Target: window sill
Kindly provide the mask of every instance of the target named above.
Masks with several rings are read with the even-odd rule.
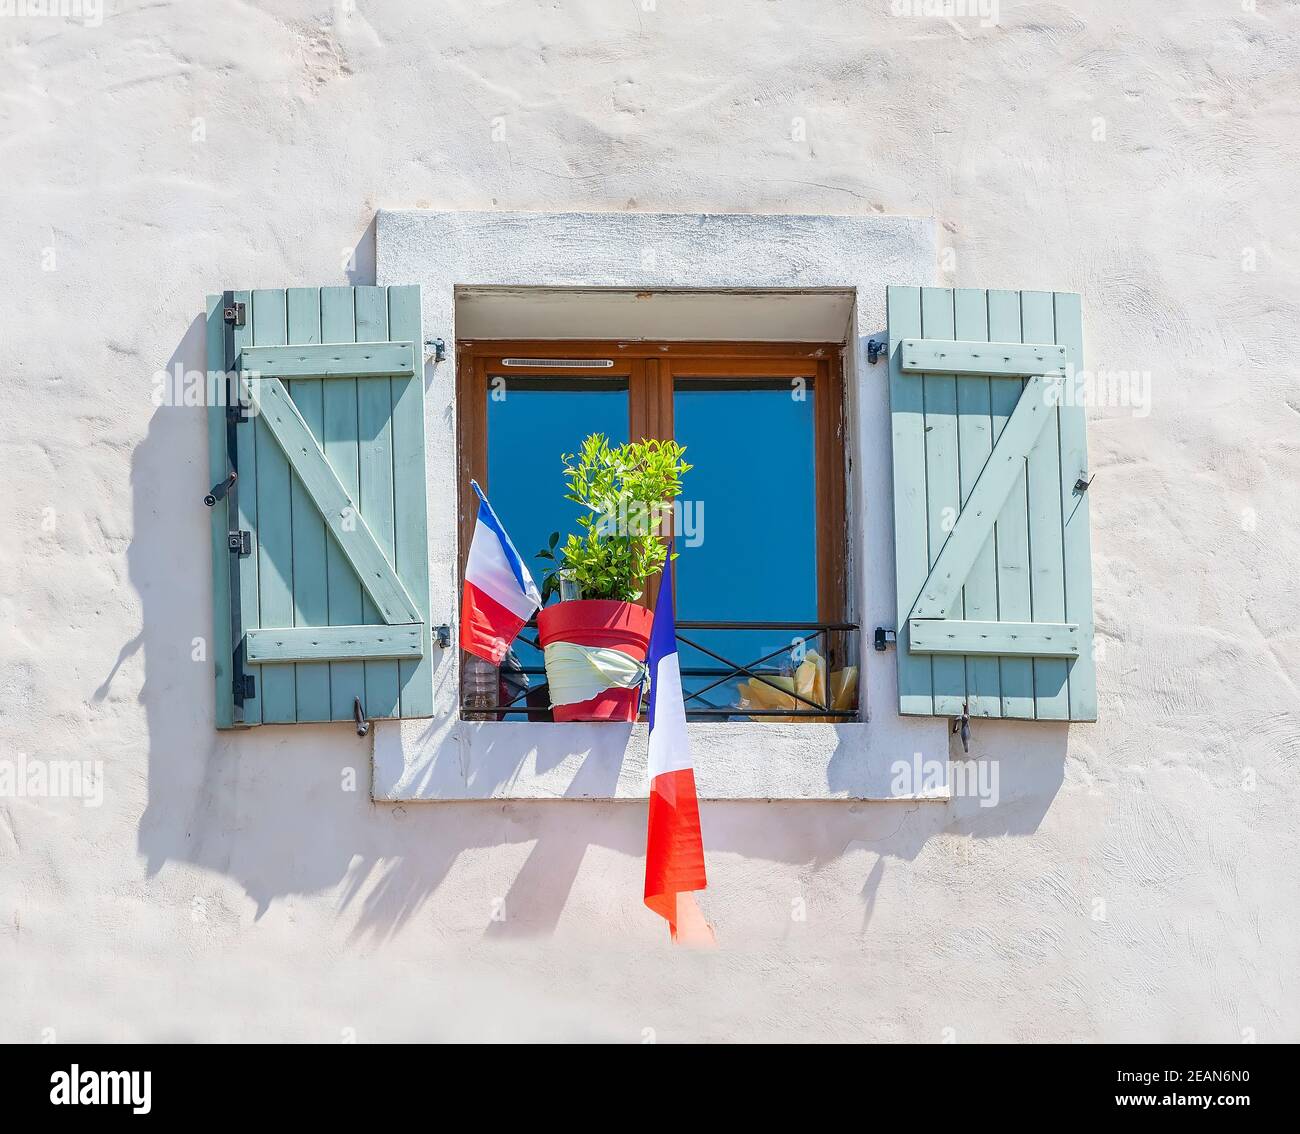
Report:
[[[482,800],[645,800],[647,732],[645,724],[546,724],[417,720],[375,722],[373,796],[380,802],[440,802]],[[948,721],[939,719],[898,720],[885,729],[864,723],[693,723],[689,725],[700,797],[710,800],[947,800]],[[898,791],[895,764],[898,759],[937,762],[944,770],[937,786],[932,776],[920,791]]]

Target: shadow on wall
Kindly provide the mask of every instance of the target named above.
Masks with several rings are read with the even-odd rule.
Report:
[[[344,267],[347,283],[354,286],[374,285],[377,275],[376,234],[376,218],[372,217],[358,241]]]
[[[332,894],[354,940],[383,940],[422,914],[439,932],[497,937],[548,935],[558,926],[587,853],[593,846],[636,858],[644,852],[645,808],[642,804],[577,802],[378,805],[370,801],[370,741],[357,739],[351,725],[277,726],[219,734],[215,729],[212,660],[199,648],[210,641],[212,608],[208,511],[200,502],[207,485],[206,408],[162,405],[132,460],[133,537],[128,552],[129,577],[143,604],[143,630],[123,647],[95,697],[105,697],[124,658],[143,648],[145,678],[141,696],[148,727],[148,802],[138,827],[138,846],[150,878],[172,863],[192,864],[242,885],[259,919],[276,900],[298,894]],[[703,807],[707,850],[814,870],[864,846],[878,855],[861,886],[864,931],[889,860],[910,864],[928,840],[940,834],[981,838],[1032,835],[1063,780],[1067,727],[976,722],[972,765],[996,757],[1000,802],[985,808],[975,793],[945,803],[711,803]],[[204,370],[204,321],[195,317],[169,362],[169,372]],[[532,843],[523,865],[506,886],[499,879],[505,855],[474,856],[469,851]],[[587,920],[608,925],[642,913],[636,893],[620,899],[637,909],[593,910]],[[432,901],[464,856],[465,885],[436,905]]]

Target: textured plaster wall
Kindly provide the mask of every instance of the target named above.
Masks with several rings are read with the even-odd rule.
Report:
[[[1297,1039],[1297,760],[1299,753],[1300,390],[1291,347],[1298,311],[1294,211],[1298,11],[1283,3],[1001,3],[998,24],[891,16],[888,3],[486,3],[232,4],[203,5],[110,3],[102,23],[0,15],[0,344],[5,398],[0,505],[0,759],[103,761],[103,806],[66,798],[0,798],[0,1039],[284,1038],[917,1039]],[[1076,289],[1085,295],[1088,357],[1095,366],[1151,373],[1149,414],[1109,405],[1090,412],[1101,723],[1068,731],[977,724],[973,753],[998,762],[1001,803],[714,803],[704,813],[711,880],[705,904],[724,946],[708,955],[676,954],[639,901],[644,813],[635,803],[374,804],[367,799],[368,749],[344,727],[214,735],[209,664],[191,659],[210,607],[202,412],[152,404],[157,369],[202,366],[201,300],[214,287],[368,281],[376,208],[897,213],[935,218],[945,284]]]

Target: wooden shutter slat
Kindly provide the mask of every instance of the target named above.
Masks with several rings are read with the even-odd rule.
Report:
[[[389,378],[357,381],[358,414],[360,510],[380,547],[391,562],[394,551],[393,506],[392,397]],[[365,711],[370,718],[395,718],[400,712],[399,668],[395,661],[365,661]],[[355,342],[383,341],[389,338],[387,289],[380,287],[356,287],[355,316]],[[365,621],[382,621],[382,616],[367,595],[364,600]]]
[[[255,417],[257,460],[257,493],[258,523],[255,551],[258,558],[258,597],[261,626],[286,627],[293,625],[292,566],[292,480],[287,458],[270,431],[263,416]],[[263,703],[263,723],[292,723],[297,720],[296,679],[293,667],[266,668],[257,683]],[[284,290],[257,289],[252,294],[251,319],[254,345],[284,345],[287,333],[287,304]]]
[[[1033,621],[1065,622],[1063,544],[1060,499],[1059,437],[1056,427],[1041,433],[1028,456],[1027,475]],[[1040,658],[1034,660],[1036,715],[1038,719],[1069,719],[1067,664],[1058,659]],[[1053,296],[1051,292],[1021,291],[1022,331],[1026,339],[1038,342],[1055,340]],[[1028,393],[1032,381],[1025,386]]]
[[[897,673],[900,713],[930,716],[934,711],[932,665],[930,657],[911,652],[907,644],[907,625],[912,605],[928,574],[930,566],[926,492],[926,448],[924,382],[902,372],[900,351],[891,341],[896,337],[921,334],[920,288],[891,286],[887,291],[887,310],[891,348],[888,354],[893,458],[893,490],[897,600],[896,616],[897,644]]]
[[[1026,377],[1037,375],[1063,375],[1066,358],[1065,348],[1047,343],[989,342],[973,324],[968,332],[958,323],[956,330],[958,340],[942,340],[930,337],[927,330],[925,338],[906,338],[901,342],[903,371],[910,373],[944,372],[959,375]],[[958,289],[953,298],[961,305],[960,292],[985,295],[972,289]]]
[[[252,630],[247,635],[249,664],[298,663],[298,669],[314,669],[329,661],[354,658],[395,659],[418,659],[424,651],[423,634],[425,622],[378,626],[372,625],[307,627]],[[349,698],[348,715],[351,716],[351,702]]]
[[[339,377],[355,379],[400,377],[412,375],[416,368],[417,345],[411,341],[339,343],[320,344],[318,340],[305,340],[304,344],[294,343],[291,333],[289,346],[277,347],[253,347],[242,350],[240,367],[243,372],[278,377],[282,380]],[[299,302],[309,302],[308,294],[319,296],[317,289],[289,289],[291,312],[295,293],[300,296]]]
[[[310,627],[328,625],[327,538],[325,525],[299,475],[293,475],[291,498],[293,527],[292,542],[292,563],[294,626]],[[292,288],[287,290],[287,339],[291,346],[266,350],[294,350],[300,354],[320,343],[320,302],[318,288]],[[298,722],[331,720],[330,676],[328,664],[295,664],[295,693]],[[284,385],[314,438],[323,436],[323,391],[321,378],[294,377]]]
[[[959,457],[962,505],[963,511],[992,451],[991,377],[983,376],[959,378],[957,385]],[[962,607],[965,619],[973,620],[997,620],[997,574],[994,530],[991,526],[968,572],[962,590]],[[1000,673],[996,658],[977,656],[965,660],[967,702],[970,714],[977,717],[998,717],[1001,712]],[[973,341],[976,346],[989,338],[987,315],[987,296],[983,290],[958,289],[953,292],[955,334],[960,339]],[[981,348],[973,353],[977,355],[989,353]]]
[[[234,726],[234,702],[230,691],[233,679],[233,645],[231,629],[231,557],[226,544],[228,521],[228,500],[210,510],[214,613],[211,654],[213,658],[216,684],[215,713],[217,729],[226,729]],[[223,398],[228,388],[225,371],[223,304],[221,295],[208,295],[206,307],[206,343],[205,360],[209,391],[220,391]],[[229,473],[226,416],[219,406],[211,406],[208,413],[209,484],[221,484]]]
[[[1014,623],[1010,622],[938,619],[912,619],[909,625],[911,648],[922,653],[1002,656],[1013,655],[1072,658],[1080,655],[1080,627],[1075,624],[1051,623]],[[982,656],[978,660],[987,661],[990,657]]]
[[[1023,465],[1018,471],[995,525],[997,572],[998,619],[1010,622],[1029,622],[1032,618],[1026,477]],[[1014,719],[1033,719],[1035,715],[1033,668],[1032,659],[1024,657],[999,658],[1002,717]],[[990,290],[986,293],[990,339],[1013,342],[1021,340],[1019,292]],[[990,392],[994,440],[995,444],[1021,397],[1024,379],[991,381]]]
[[[237,426],[236,433],[241,489],[238,495],[238,518],[232,528],[253,533],[253,553],[239,560],[239,574],[242,616],[245,627],[260,625],[260,555],[257,535],[259,524],[258,493],[258,446],[256,421]],[[237,351],[252,342],[253,330],[251,315],[254,308],[252,291],[235,291],[234,296],[236,303],[245,303],[246,319],[244,326],[234,328],[234,343]],[[254,682],[253,697],[246,698],[243,707],[244,725],[255,725],[263,722],[262,682]],[[231,690],[227,687],[223,694],[229,698]]]
[[[426,629],[425,647],[414,659],[403,658],[398,665],[400,713],[406,718],[432,715],[432,643],[429,637],[429,568],[426,536],[427,509],[423,399],[422,345],[423,337],[419,287],[409,286],[388,288],[390,334],[417,344],[412,371],[391,379],[391,412],[394,455],[394,514],[395,564],[411,595]],[[448,514],[444,520],[449,531],[454,519]],[[448,500],[455,502],[455,492],[450,492]]]
[[[356,378],[335,377],[323,384],[323,420],[322,449],[331,468],[353,500],[359,500],[359,466],[357,384]],[[326,550],[328,589],[329,623],[334,626],[350,626],[363,622],[363,588],[339,544],[330,537]],[[346,344],[355,338],[354,288],[348,286],[321,288],[321,332],[323,341]],[[365,667],[361,660],[334,660],[330,662],[331,714],[334,720],[345,720],[353,714],[353,698],[365,695]]]
[[[1069,718],[1076,720],[1095,720],[1098,714],[1095,667],[1089,508],[1088,493],[1074,488],[1079,479],[1088,479],[1085,407],[1074,398],[1065,400],[1059,410],[1062,512],[1064,518],[1065,616],[1080,625],[1080,648],[1087,662],[1071,666],[1069,672]],[[1083,366],[1082,305],[1079,295],[1058,293],[1054,296],[1056,321],[1056,342],[1065,346],[1069,371],[1077,373]]]
[[[953,373],[927,373],[922,376],[925,405],[926,486],[930,565],[932,570],[949,538],[961,509],[960,463],[958,429],[957,378]],[[940,656],[932,659],[934,712],[944,715],[959,715],[966,703],[965,664],[961,657]],[[952,340],[954,333],[953,291],[945,288],[921,288],[922,337]],[[959,594],[954,617],[962,616]]]

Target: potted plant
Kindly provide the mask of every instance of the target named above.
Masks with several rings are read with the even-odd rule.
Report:
[[[553,564],[542,579],[543,609],[538,614],[539,643],[544,649],[556,721],[635,721],[640,706],[641,680],[653,616],[643,603],[647,581],[663,569],[672,527],[664,522],[680,492],[682,476],[693,467],[683,461],[684,448],[671,440],[645,440],[611,447],[604,434],[592,434],[585,439],[578,453],[562,455],[568,499],[585,509],[576,520],[579,531],[569,534],[562,546],[557,532],[538,556]],[[614,683],[588,699],[556,704],[557,690],[574,688],[575,669],[590,685],[608,675]],[[550,606],[544,604],[558,593],[561,601]]]

